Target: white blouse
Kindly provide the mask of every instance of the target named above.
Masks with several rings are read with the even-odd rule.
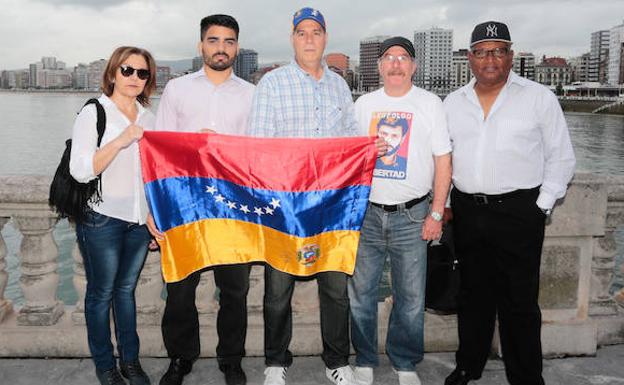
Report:
[[[129,222],[144,224],[148,210],[142,178],[138,142],[134,142],[120,151],[102,173],[101,183],[102,193],[102,202],[92,205],[92,211]],[[85,183],[95,178],[93,167],[93,160],[97,147],[97,114],[95,105],[88,105],[79,113],[73,126],[72,139],[72,147],[70,159],[70,173],[78,182]],[[113,140],[118,136],[132,123],[117,107],[109,97],[103,95],[98,99],[106,113],[106,129],[101,142],[101,147]],[[138,114],[135,123],[147,130],[154,130],[156,116],[137,102]]]

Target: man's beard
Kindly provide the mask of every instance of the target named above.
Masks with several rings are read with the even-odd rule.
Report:
[[[204,64],[216,71],[223,71],[231,67],[235,61],[236,55],[232,58],[224,52],[218,52],[211,56],[213,57],[207,57],[204,53],[203,56]],[[226,60],[212,60],[215,56],[222,55],[226,57]]]

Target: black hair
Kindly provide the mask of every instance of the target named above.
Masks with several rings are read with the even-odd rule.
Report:
[[[236,37],[238,40],[239,30],[239,26],[236,20],[232,16],[221,14],[216,14],[205,17],[201,20],[200,27],[200,39],[203,40],[206,32],[210,27],[215,25],[225,27],[231,29],[235,31]]]
[[[404,118],[398,118],[390,117],[386,116],[379,120],[377,124],[377,128],[381,127],[383,125],[395,128],[397,127],[401,127],[402,131],[402,136],[405,136],[408,130],[408,123],[406,119]]]

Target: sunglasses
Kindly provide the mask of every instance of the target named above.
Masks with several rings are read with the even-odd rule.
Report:
[[[120,68],[121,73],[124,77],[128,77],[132,76],[135,72],[136,70],[137,76],[138,78],[142,80],[147,80],[150,76],[150,71],[147,69],[136,69],[130,66],[126,65],[121,65]]]

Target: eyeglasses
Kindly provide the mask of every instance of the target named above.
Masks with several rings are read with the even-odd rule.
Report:
[[[399,55],[397,56],[389,54],[385,55],[380,58],[379,57],[380,62],[392,63],[393,62],[397,61],[401,64],[409,62],[412,60],[410,56],[404,55]]]
[[[136,70],[137,74],[137,77],[142,80],[147,80],[150,76],[150,71],[147,69],[136,69],[130,66],[126,65],[120,65],[120,69],[121,73],[124,77],[128,77],[132,76],[135,72]]]
[[[499,47],[490,50],[480,49],[474,49],[471,51],[473,56],[477,58],[478,59],[483,59],[487,57],[490,53],[493,57],[498,58],[502,58],[506,56],[509,52],[509,49],[505,47]]]

